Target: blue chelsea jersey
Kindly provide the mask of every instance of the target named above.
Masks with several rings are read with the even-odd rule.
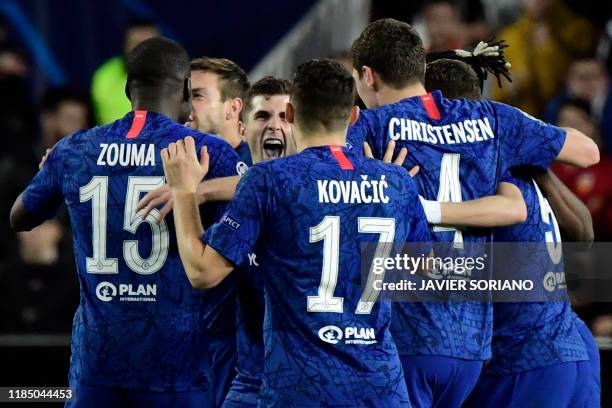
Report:
[[[240,182],[235,196],[222,219],[205,233],[205,242],[238,266],[256,246],[258,269],[265,291],[265,319],[263,328],[265,359],[261,398],[265,404],[273,406],[317,406],[342,404],[346,406],[409,406],[399,357],[389,331],[391,312],[389,302],[376,302],[371,292],[361,291],[361,245],[365,243],[415,241],[430,244],[430,232],[413,182],[404,169],[369,159],[336,146],[311,147],[296,155],[256,164]]]
[[[382,157],[390,140],[396,140],[396,153],[404,146],[410,152],[403,166],[409,169],[418,164],[421,170],[415,178],[419,193],[429,200],[460,202],[495,194],[501,176],[511,167],[523,165],[545,168],[556,158],[565,141],[565,131],[537,120],[517,109],[504,104],[488,101],[452,100],[443,98],[440,91],[429,94],[405,99],[398,102],[362,112],[356,124],[350,127],[347,139],[354,149],[361,150],[364,140],[369,143],[376,158]],[[488,359],[491,355],[490,343],[492,332],[492,305],[487,302],[458,302],[414,303],[394,303],[392,332],[401,355],[437,355],[476,360]],[[454,242],[481,243],[491,241],[491,229],[470,229],[458,230],[434,227],[432,235],[435,242]]]
[[[513,172],[512,182],[521,190],[527,207],[528,217],[524,223],[494,230],[494,238],[495,242],[520,243],[532,243],[525,245],[508,245],[514,259],[528,259],[525,263],[510,262],[495,262],[502,268],[507,265],[508,271],[499,271],[504,277],[513,276],[519,279],[532,279],[537,286],[544,287],[547,292],[558,292],[552,300],[544,302],[524,302],[520,303],[498,302],[494,304],[493,358],[484,368],[483,372],[488,375],[499,375],[510,374],[567,362],[588,360],[587,350],[577,327],[579,319],[572,310],[565,285],[561,239],[559,229],[552,209],[536,183],[531,177],[520,173]],[[508,256],[508,251],[500,248],[501,256]],[[517,265],[521,267],[520,271],[516,269]]]
[[[234,293],[230,286],[202,292],[191,287],[183,269],[177,248],[172,218],[156,223],[157,209],[144,219],[136,213],[137,202],[146,193],[165,184],[160,151],[170,143],[188,136],[194,137],[198,150],[206,144],[210,155],[210,169],[207,178],[235,175],[242,166],[237,155],[226,142],[216,137],[196,132],[178,124],[158,113],[137,110],[112,124],[78,132],[61,140],[51,152],[45,165],[30,183],[23,196],[23,201],[29,213],[51,218],[64,200],[71,216],[76,264],[80,283],[81,299],[74,320],[72,338],[71,377],[84,384],[148,390],[173,391],[208,388],[211,382],[209,336],[221,336],[233,327]],[[224,204],[206,205],[207,223],[211,223],[224,211]]]

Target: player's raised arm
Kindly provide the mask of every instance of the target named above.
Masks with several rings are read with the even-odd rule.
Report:
[[[578,130],[571,128],[561,128],[541,121],[516,108],[498,102],[491,102],[499,119],[498,127],[500,134],[503,134],[504,140],[500,147],[500,159],[505,165],[504,171],[514,167],[529,166],[540,168],[544,172],[553,161],[560,161],[578,167],[585,168],[599,162],[600,157],[598,147],[592,139]]]
[[[591,138],[578,130],[573,128],[563,128],[566,132],[566,138],[562,148],[556,159],[557,160],[577,167],[586,168],[599,162],[600,158],[599,148]]]
[[[201,223],[198,205],[197,192],[198,185],[208,171],[208,154],[205,146],[202,150],[199,162],[195,152],[195,144],[193,138],[187,137],[184,141],[182,140],[170,144],[167,149],[163,149],[161,154],[163,159],[164,171],[172,196],[174,204],[174,220],[180,257],[192,286],[199,288],[207,288],[217,286],[233,269],[233,265],[210,247],[205,245],[200,239],[204,231]]]
[[[584,249],[587,249],[594,240],[594,235],[592,218],[589,210],[583,202],[570,191],[558,177],[549,169],[547,172],[535,177],[536,181],[546,197],[552,208],[561,230],[566,235],[563,240],[573,242],[582,242],[587,244]]]

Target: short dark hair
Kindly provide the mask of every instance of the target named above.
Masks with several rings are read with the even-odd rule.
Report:
[[[336,131],[347,125],[354,104],[355,88],[355,83],[352,77],[340,63],[327,59],[315,59],[304,63],[298,66],[294,78],[291,99],[295,112],[295,120],[305,132],[317,131],[321,126],[328,131]]]
[[[417,82],[423,83],[425,67],[425,50],[418,34],[411,26],[403,22],[388,18],[375,21],[369,24],[353,44],[352,48],[353,66],[358,72],[361,78],[363,66],[368,66],[378,73],[384,82],[395,89],[399,89],[410,83]]]
[[[217,74],[221,80],[219,88],[223,102],[229,98],[240,98],[244,100],[249,88],[249,84],[247,76],[244,70],[237,64],[229,59],[221,58],[200,57],[191,61],[191,71],[196,71],[211,72]]]
[[[269,97],[279,95],[290,95],[291,93],[292,85],[290,81],[272,76],[266,76],[251,85],[246,98],[243,111],[246,115],[252,108],[252,101],[254,97],[263,95]]]
[[[185,79],[189,77],[190,73],[189,57],[186,51],[181,45],[174,41],[163,37],[154,37],[146,40],[137,45],[133,50],[129,52],[126,59],[127,83],[129,87],[136,86],[156,87],[163,83],[171,82],[177,84],[182,84]]]
[[[444,97],[452,99],[459,99],[463,98],[477,100],[481,98],[480,82],[476,72],[467,64],[461,61],[448,59],[440,59],[427,64],[425,75],[425,86],[428,91],[440,90]]]

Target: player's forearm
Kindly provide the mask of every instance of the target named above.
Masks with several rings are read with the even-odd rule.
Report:
[[[549,201],[560,227],[567,236],[568,240],[574,242],[581,242],[588,243],[586,250],[594,239],[594,235],[592,219],[589,209],[580,200],[580,199],[568,189],[560,179],[549,169],[547,172],[536,177],[537,182]]]
[[[599,162],[600,156],[598,147],[592,139],[576,129],[570,128],[563,128],[567,132],[565,142],[557,158],[557,160],[577,167],[586,168]]]
[[[236,187],[240,179],[239,175],[238,176],[222,177],[204,181],[198,187],[198,199],[200,204],[209,201],[231,201],[235,193]]]
[[[173,191],[174,211],[173,209],[177,242],[178,247],[181,260],[190,283],[195,287],[200,287],[202,278],[206,274],[204,269],[203,260],[203,254],[205,246],[200,238],[204,231],[201,222],[196,194]]]
[[[496,195],[459,203],[441,203],[441,225],[448,225],[474,227],[494,227],[511,225],[524,222],[527,216],[527,212],[524,201],[522,200]]]

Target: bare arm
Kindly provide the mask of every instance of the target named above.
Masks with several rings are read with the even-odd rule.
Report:
[[[210,201],[231,201],[235,193],[237,185],[240,179],[240,176],[232,176],[228,177],[222,177],[204,181],[198,187],[197,191],[199,204]]]
[[[590,138],[578,130],[571,128],[563,128],[567,133],[565,142],[556,160],[562,162],[581,168],[586,168],[599,162],[600,158],[599,150],[595,142]]]
[[[202,148],[201,158],[199,162],[195,152],[195,144],[193,138],[187,137],[184,141],[182,140],[170,144],[167,149],[163,149],[161,153],[165,173],[174,203],[174,219],[179,253],[189,281],[195,288],[209,288],[217,285],[234,269],[232,264],[210,247],[205,245],[200,238],[204,231],[201,223],[198,205],[197,190],[198,186],[208,171],[209,157],[206,148]]]
[[[171,193],[175,204],[173,213],[180,257],[191,285],[195,288],[210,288],[218,285],[234,269],[233,265],[212,248],[204,244],[200,238],[204,232],[201,222],[196,194],[176,190]]]
[[[443,225],[477,227],[493,227],[511,225],[524,222],[527,217],[527,209],[520,190],[512,183],[500,182],[496,195],[483,197],[478,199],[471,200],[458,203],[449,203],[445,202],[439,203],[439,213],[437,216],[432,216],[432,208],[438,205],[436,201],[429,201],[425,200],[423,203],[428,220],[432,223]],[[434,214],[438,210],[433,210]]]
[[[568,240],[574,242],[583,242],[588,244],[585,249],[587,249],[594,240],[594,235],[592,218],[589,210],[564,184],[550,169],[547,172],[537,176],[535,179],[550,203],[560,227],[567,236]]]
[[[227,176],[204,181],[199,184],[197,188],[197,197],[199,205],[211,201],[229,201],[233,198],[240,176]],[[152,209],[162,205],[159,213],[158,224],[173,208],[173,199],[170,188],[167,184],[146,194],[140,201],[137,207],[137,211],[142,211],[141,215],[145,218]]]

